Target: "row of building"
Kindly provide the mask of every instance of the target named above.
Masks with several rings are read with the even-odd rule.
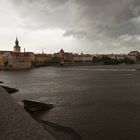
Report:
[[[21,47],[19,46],[19,42],[17,38],[16,39],[14,49],[13,51],[0,51],[0,69],[3,69],[1,70],[6,69],[30,69],[32,66],[32,62],[34,61],[35,57],[34,53],[30,52],[21,52]]]
[[[25,52],[25,48],[23,53],[22,51],[21,53],[21,47],[19,46],[19,42],[17,38],[16,37],[15,45],[13,51],[0,51],[0,68],[1,70],[10,69],[14,70],[19,69],[31,69],[34,65],[38,66],[39,65],[47,64],[49,62],[57,61],[58,63],[62,65],[65,64],[73,64],[80,63],[84,64],[88,63],[92,63],[94,56],[98,57],[102,57],[102,55],[98,55],[82,54],[84,53],[79,54],[75,54],[67,52],[64,52],[63,48],[62,50],[61,48],[60,52],[52,54],[43,54],[45,53],[39,54],[35,54],[32,52]],[[127,56],[127,57],[135,61],[135,62],[139,62],[140,60],[140,53],[137,51],[131,51]],[[109,54],[105,56],[107,56],[113,59],[124,59],[126,56],[126,55],[110,54]]]

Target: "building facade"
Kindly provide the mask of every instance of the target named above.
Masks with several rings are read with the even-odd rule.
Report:
[[[54,54],[54,57],[58,58],[60,60],[60,64],[63,64],[61,65],[69,63],[73,63],[73,53],[66,52],[65,53],[63,49],[61,49],[60,52]]]
[[[0,51],[0,69],[4,70],[5,69],[13,70],[26,69],[31,69],[32,67],[32,63],[34,60],[34,53],[30,52],[21,52],[21,47],[19,46],[19,42],[17,38],[16,39],[14,49],[14,51]]]
[[[87,63],[92,62],[92,60],[93,56],[89,54],[85,54],[81,53],[82,54],[74,54],[73,56],[73,60],[75,63],[79,62],[83,63]]]
[[[53,56],[54,55],[48,54],[35,54],[35,61],[36,65],[39,65],[47,63],[47,62],[52,60]]]
[[[127,57],[135,62],[139,63],[140,61],[140,55],[139,51],[131,51],[127,56]]]

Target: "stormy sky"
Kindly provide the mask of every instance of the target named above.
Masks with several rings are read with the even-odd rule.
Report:
[[[18,36],[22,50],[25,48],[27,52],[28,51],[41,52],[42,50],[47,53],[51,53],[59,51],[62,47],[65,51],[74,52],[81,52],[94,54],[101,53],[127,53],[132,50],[140,50],[140,0],[0,0],[0,16],[1,20],[0,25],[0,50],[11,50],[13,49],[15,37]]]

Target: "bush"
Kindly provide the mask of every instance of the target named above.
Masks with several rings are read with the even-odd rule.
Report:
[[[101,63],[102,61],[102,59],[98,57],[94,56],[92,59],[92,62],[95,63]]]
[[[118,58],[113,59],[107,56],[103,56],[102,59],[103,64],[107,65],[111,65],[124,64],[134,64],[134,60],[130,59],[126,57],[123,59],[116,59]]]
[[[113,59],[107,56],[103,56],[102,59],[103,64],[108,65],[115,65],[119,64],[119,60],[115,58],[116,59]]]

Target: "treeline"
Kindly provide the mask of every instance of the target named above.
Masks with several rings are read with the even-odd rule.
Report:
[[[96,64],[99,63],[106,65],[111,65],[124,64],[134,64],[134,61],[133,60],[126,57],[123,59],[118,59],[116,58],[114,59],[107,56],[98,57],[94,56],[92,60],[92,62]]]
[[[98,57],[94,56],[92,59],[92,63],[94,64],[98,64],[111,65],[126,64],[134,64],[135,62],[131,59],[127,57],[126,57],[123,59],[111,58],[107,56]],[[32,62],[32,66],[35,67],[51,66],[54,65],[60,65],[61,60],[59,59],[61,58],[54,57],[50,60],[49,60],[42,62]],[[74,61],[74,63],[81,63],[84,61]],[[69,62],[65,61],[63,61],[66,63],[71,63],[68,61]],[[87,63],[82,63],[85,64]]]
[[[40,61],[34,62],[32,63],[33,67],[41,67],[45,66],[58,65],[60,64],[60,59],[56,57],[54,57],[50,60],[49,60],[42,62],[38,62]]]

